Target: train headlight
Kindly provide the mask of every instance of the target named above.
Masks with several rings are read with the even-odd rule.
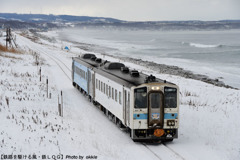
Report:
[[[160,90],[160,87],[151,87],[152,90]]]
[[[167,123],[168,126],[175,126],[175,121],[173,120],[168,120]]]

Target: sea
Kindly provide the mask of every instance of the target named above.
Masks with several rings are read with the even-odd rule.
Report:
[[[240,30],[222,30],[200,31],[175,31],[143,30],[113,29],[93,29],[79,28],[77,29],[65,30],[59,31],[59,35],[60,39],[84,44],[90,46],[91,51],[106,54],[123,57],[127,57],[145,60],[161,64],[171,65],[180,67],[198,74],[206,75],[214,79],[218,79],[226,84],[240,89]]]

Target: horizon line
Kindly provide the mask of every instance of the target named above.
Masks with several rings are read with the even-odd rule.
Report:
[[[210,20],[199,20],[195,19],[195,20],[194,19],[182,20],[122,20],[117,18],[111,17],[95,16],[78,15],[64,14],[56,14],[48,13],[50,14],[42,13],[24,13],[8,12],[0,12],[0,14],[8,14],[25,15],[46,15],[51,16],[49,15],[58,16],[67,16],[82,17],[86,17],[101,18],[105,18],[114,19],[125,22],[172,22],[183,21],[181,22],[188,21],[193,21],[209,22],[226,21],[240,21],[240,19],[226,19]]]

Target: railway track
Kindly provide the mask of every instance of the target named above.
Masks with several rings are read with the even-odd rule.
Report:
[[[159,154],[157,154],[153,151],[144,143],[142,144],[156,157],[160,160],[164,160],[157,155]]]
[[[144,147],[146,147],[157,159],[162,160],[185,160],[185,158],[171,148],[166,144],[164,143],[158,145],[154,144],[150,144],[142,143]]]
[[[30,43],[23,39],[21,40],[25,42],[26,42],[26,46],[30,49],[31,49],[31,51],[34,46],[34,51],[36,51],[43,54],[48,57],[53,61],[54,61],[59,68],[60,68],[70,81],[72,81],[71,76],[71,69],[61,60],[56,56],[50,53],[48,53],[42,49],[39,48],[43,46],[37,44],[34,42],[33,41],[31,45],[28,44]],[[24,37],[27,38],[28,40],[28,37]]]
[[[70,75],[66,72],[70,72],[71,74],[71,69],[68,67],[67,66],[64,62],[57,57],[49,54],[44,51],[39,49],[40,48],[36,48],[36,50],[37,50],[41,53],[42,53],[48,57],[55,62],[67,77],[70,81],[72,81],[71,76],[68,76]]]
[[[170,147],[166,144],[164,142],[163,145],[174,153],[175,153],[175,155],[179,157],[181,160],[185,160],[185,158],[180,155],[180,154],[175,151]]]

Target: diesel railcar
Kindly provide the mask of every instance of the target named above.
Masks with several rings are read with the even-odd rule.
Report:
[[[122,63],[105,61],[97,57],[93,54],[85,54],[80,57],[76,57],[72,59],[72,85],[82,92],[110,118],[121,128],[126,130],[130,133],[130,137],[135,141],[143,141],[147,142],[160,141],[171,141],[175,138],[178,138],[179,116],[179,90],[178,86],[172,83],[159,79],[152,75],[148,75],[141,73],[136,70],[131,70]]]

